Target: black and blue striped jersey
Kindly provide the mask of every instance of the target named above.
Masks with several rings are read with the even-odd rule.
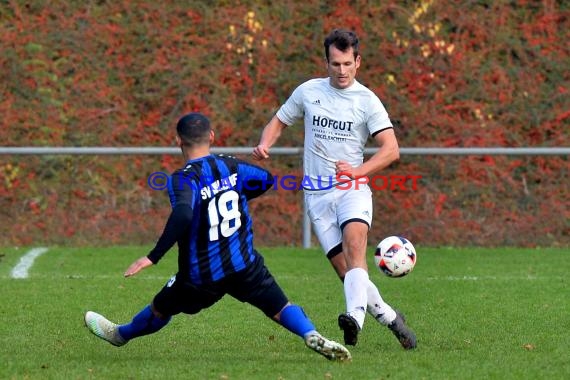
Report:
[[[253,247],[252,221],[248,208],[248,200],[260,195],[273,186],[274,180],[270,172],[260,167],[230,156],[218,155],[211,155],[188,161],[184,167],[174,172],[169,178],[168,189],[172,210],[163,233],[148,257],[153,263],[157,263],[160,259],[174,244],[178,243],[179,254],[178,263],[179,269],[178,278],[196,285],[215,282],[230,274],[243,270],[255,260],[258,254]]]

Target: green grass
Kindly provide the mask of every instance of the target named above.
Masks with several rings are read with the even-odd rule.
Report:
[[[118,247],[110,249],[53,247],[37,259],[26,279],[12,279],[10,273],[26,249],[0,248],[0,284],[2,291],[0,334],[0,379],[381,379],[561,379],[570,377],[568,269],[569,249],[452,249],[418,248],[418,265],[411,274],[401,279],[387,278],[374,269],[370,273],[386,301],[403,311],[418,337],[418,349],[412,352],[404,351],[389,331],[368,317],[356,347],[352,348],[353,362],[348,364],[332,363],[306,348],[300,339],[267,319],[256,309],[227,298],[196,316],[179,315],[165,328],[156,334],[140,338],[118,349],[92,336],[83,325],[83,312],[95,310],[118,322],[126,322],[147,303],[173,273],[176,262],[176,251],[172,250],[158,266],[147,269],[134,278],[124,279],[121,274],[133,260],[146,253],[149,247]],[[323,334],[340,341],[343,337],[336,324],[336,316],[345,309],[342,287],[320,251],[288,248],[263,249],[267,264],[292,301],[301,304]]]

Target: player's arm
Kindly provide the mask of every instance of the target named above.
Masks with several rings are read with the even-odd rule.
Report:
[[[129,266],[124,275],[127,277],[134,275],[143,269],[157,263],[176,242],[185,234],[187,234],[191,224],[192,218],[192,209],[190,205],[186,204],[177,204],[173,209],[167,221],[163,232],[154,247],[147,256],[142,257]]]
[[[377,133],[374,138],[379,148],[375,154],[361,165],[357,167],[352,167],[348,162],[340,160],[336,164],[337,173],[344,173],[352,178],[367,176],[388,167],[390,164],[399,159],[399,145],[393,128],[387,128]]]
[[[153,249],[148,255],[140,258],[131,265],[124,274],[127,277],[134,275],[143,269],[157,263],[176,242],[187,232],[190,227],[193,215],[192,210],[193,198],[195,194],[194,190],[196,187],[191,174],[178,172],[173,174],[168,182],[168,192],[172,206],[172,210],[167,221],[163,232]]]
[[[186,204],[177,204],[173,209],[168,219],[163,232],[155,246],[146,257],[155,265],[173,245],[179,241],[185,234],[188,234],[192,219],[192,209],[190,205]]]
[[[238,171],[240,178],[241,191],[246,197],[249,200],[253,199],[261,195],[271,188],[274,184],[275,180],[271,173],[265,169],[258,166],[247,163],[243,163],[239,164]]]
[[[373,137],[379,147],[377,151],[371,158],[364,162],[361,166],[357,168],[357,175],[363,176],[372,174],[384,169],[394,162],[398,160],[400,156],[399,149],[399,145],[393,128],[388,128],[378,133]]]
[[[254,148],[253,153],[253,158],[256,160],[261,160],[269,158],[269,150],[276,142],[279,138],[283,130],[287,125],[280,120],[275,114],[273,117],[263,130],[262,133],[259,144]]]

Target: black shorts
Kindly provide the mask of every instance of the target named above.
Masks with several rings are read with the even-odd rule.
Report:
[[[249,303],[264,312],[270,318],[277,314],[289,301],[282,290],[266,267],[262,256],[258,255],[253,263],[241,271],[230,275],[217,282],[198,286],[184,281],[174,276],[153,299],[153,307],[164,316],[172,316],[180,313],[195,314],[206,308],[210,307],[227,294],[242,302]]]

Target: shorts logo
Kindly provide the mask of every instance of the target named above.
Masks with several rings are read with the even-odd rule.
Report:
[[[320,101],[318,98],[316,101],[315,99],[312,103],[312,104],[319,105],[320,105]]]

